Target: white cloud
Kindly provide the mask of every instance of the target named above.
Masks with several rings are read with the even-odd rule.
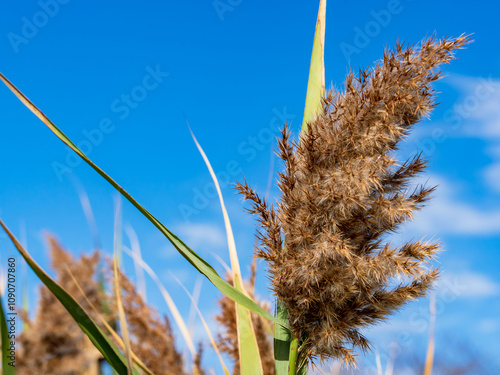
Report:
[[[495,192],[500,192],[500,80],[490,78],[472,77],[453,75],[447,82],[461,91],[461,97],[452,109],[452,115],[447,118],[452,123],[459,129],[461,134],[470,137],[476,137],[487,141],[490,145],[487,152],[495,161],[484,169],[482,174],[485,184]]]
[[[488,155],[494,158],[500,159],[500,142],[498,143],[497,143],[488,148],[487,149],[486,151]]]
[[[415,231],[419,234],[436,234],[440,235],[445,234],[482,235],[489,234],[500,233],[500,206],[487,209],[482,209],[472,204],[464,202],[460,197],[460,184],[455,182],[450,182],[437,175],[433,175],[428,178],[427,186],[438,185],[438,189],[429,205],[416,215],[415,221],[407,226],[411,231]]]
[[[420,232],[428,233],[449,234],[477,235],[494,234],[500,232],[500,210],[482,210],[470,204],[452,200],[448,197],[444,196],[434,200],[419,216],[411,227],[415,228]]]
[[[500,330],[500,320],[498,319],[485,319],[479,322],[479,327],[478,327],[481,332],[486,333],[496,332]]]
[[[466,313],[460,313],[456,310],[447,308],[448,305],[462,299],[477,299],[494,297],[500,295],[500,285],[487,275],[472,271],[467,270],[460,272],[444,272],[440,278],[433,292],[436,299],[436,312],[440,329],[455,329],[462,324]],[[421,300],[419,304],[409,304],[400,313],[384,322],[370,327],[366,328],[365,332],[368,337],[376,337],[378,341],[383,337],[396,337],[402,333],[407,334],[416,339],[420,335],[426,334],[429,329],[430,320],[429,305],[429,300]],[[481,325],[486,329],[491,329],[495,328],[492,322],[485,322]],[[499,324],[499,321],[493,323]]]
[[[500,194],[500,158],[499,156],[499,161],[495,163],[490,165],[483,170],[483,177],[486,183],[491,189],[492,191],[499,192]]]
[[[438,288],[437,295],[445,292],[450,295],[455,295],[456,298],[484,298],[498,295],[500,291],[500,285],[486,275],[470,271],[457,273],[444,273],[438,284]]]
[[[454,106],[452,113],[455,117],[448,117],[449,121],[458,124],[464,122],[463,132],[469,136],[475,136],[490,140],[492,137],[500,140],[500,81],[492,78],[476,77],[453,75],[446,82],[457,88],[462,93],[461,97]]]
[[[177,226],[175,231],[178,235],[187,245],[193,249],[197,249],[197,251],[216,251],[220,253],[221,250],[227,251],[227,241],[225,232],[220,226],[210,223],[188,223]]]
[[[487,148],[486,152],[489,156],[495,160],[495,162],[491,164],[482,171],[482,176],[487,185],[491,188],[492,191],[496,192],[500,192],[500,142],[494,142],[494,144]],[[500,101],[499,104],[500,107]]]
[[[475,77],[456,75],[450,75],[444,82],[455,88],[459,92],[459,97],[454,105],[445,113],[442,122],[431,121],[431,127],[424,123],[413,130],[408,141],[414,144],[427,155],[434,153],[441,143],[451,138],[474,138],[486,141],[487,145],[483,152],[493,159],[491,164],[484,167],[481,176],[486,186],[490,188],[492,192],[496,193],[500,192],[500,80],[489,77]],[[495,228],[499,220],[496,216],[493,220]]]

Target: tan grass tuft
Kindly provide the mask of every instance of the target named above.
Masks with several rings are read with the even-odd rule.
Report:
[[[50,374],[79,375],[83,373],[90,375],[100,375],[100,362],[104,359],[63,306],[46,287],[42,286],[36,316],[31,321],[25,311],[21,314],[27,322],[29,330],[22,332],[18,337],[19,349],[17,369],[20,375]],[[147,305],[132,283],[124,274],[120,273],[120,284],[124,311],[127,318],[133,353],[155,374],[185,375],[181,354],[175,348],[174,337],[168,319],[160,319],[156,310]],[[99,315],[113,325],[117,318],[117,308],[115,299],[104,290],[97,278],[97,269],[99,262],[99,252],[95,252],[90,256],[83,255],[78,259],[74,259],[72,255],[62,248],[54,238],[49,236],[48,240],[51,253],[52,267],[56,272],[58,283],[79,302],[86,311],[99,325],[105,333],[107,328],[100,322]],[[108,273],[112,273],[112,263],[109,263]],[[199,351],[198,364],[201,357]],[[74,277],[78,279],[76,284]]]
[[[119,270],[123,305],[128,324],[128,328],[131,338],[131,346],[132,350],[154,374],[163,374],[182,375],[186,374],[183,367],[183,362],[181,353],[175,348],[175,339],[169,321],[165,316],[162,320],[156,310],[147,305],[133,283],[127,278],[128,277]]]
[[[78,375],[84,372],[97,375],[101,355],[85,335],[71,316],[57,299],[44,285],[40,291],[40,298],[36,315],[32,321],[27,319],[28,330],[21,333],[17,338],[20,349],[18,357],[17,372],[24,375],[53,374]],[[79,260],[75,260],[69,253],[64,250],[54,238],[49,236],[48,240],[52,261],[52,267],[56,271],[58,283],[64,287],[89,313],[95,319],[95,314],[91,313],[87,301],[82,298],[78,287],[74,284],[72,276],[67,270],[78,276],[81,286],[91,303],[97,306],[108,297],[101,292],[95,276],[100,254],[95,252],[90,256],[82,256]],[[28,318],[25,311],[24,316]]]

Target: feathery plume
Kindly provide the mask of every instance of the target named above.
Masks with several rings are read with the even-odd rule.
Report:
[[[181,353],[175,348],[175,339],[169,321],[166,316],[161,319],[156,310],[146,304],[142,296],[137,290],[134,284],[130,281],[126,275],[120,271],[120,282],[123,305],[128,324],[128,328],[131,338],[131,349],[144,363],[154,374],[160,374],[185,375]],[[109,265],[111,273],[112,266],[111,261]]]
[[[29,319],[27,312],[23,311],[22,316],[29,328],[28,332],[24,331],[16,338],[20,348],[18,359],[18,372],[23,375],[48,374],[78,375],[83,374],[96,375],[101,373],[102,356],[64,307],[46,287],[42,285],[37,313],[33,320]],[[171,326],[167,318],[160,319],[156,310],[146,304],[134,286],[125,275],[121,274],[122,297],[129,330],[132,337],[132,350],[154,374],[166,374],[185,375],[181,354],[176,350]],[[90,256],[83,255],[78,259],[73,258],[53,237],[49,236],[48,240],[51,253],[52,267],[56,272],[58,283],[75,298],[105,333],[106,329],[96,314],[100,314],[108,322],[117,321],[116,299],[106,292],[97,278],[97,270],[101,254],[97,250]],[[194,364],[199,374],[204,375],[201,366],[201,347]],[[112,263],[108,261],[108,278],[112,280]],[[73,275],[78,278],[78,285],[74,282]],[[97,312],[92,309],[88,301],[96,308]]]
[[[78,375],[84,372],[90,374],[98,374],[101,355],[63,306],[44,285],[40,291],[40,299],[36,315],[33,320],[29,319],[25,311],[23,315],[29,329],[28,332],[24,331],[16,338],[20,348],[18,359],[18,372],[25,375],[38,374],[55,374]],[[56,271],[58,283],[64,287],[89,313],[92,317],[96,318],[89,307],[87,301],[82,297],[78,287],[74,284],[71,274],[78,275],[80,285],[91,303],[98,307],[101,302],[109,297],[101,292],[98,281],[94,278],[100,255],[96,251],[90,256],[84,256],[76,260],[60,246],[56,239],[49,235],[48,239],[52,262],[52,268]]]
[[[279,185],[282,195],[276,209],[263,200],[245,183],[235,185],[244,198],[254,202],[249,213],[258,214],[262,230],[258,234],[261,246],[256,255],[269,263],[273,291],[288,309],[290,326],[302,343],[301,351],[309,358],[339,358],[350,364],[356,363],[353,348],[369,349],[369,341],[359,332],[362,328],[385,318],[408,301],[425,295],[438,275],[438,270],[429,268],[426,263],[434,257],[440,245],[423,241],[411,242],[395,249],[383,236],[395,231],[426,203],[435,188],[422,186],[410,190],[411,179],[423,171],[426,163],[420,154],[400,165],[394,157],[398,144],[418,121],[427,116],[434,106],[434,93],[430,85],[440,77],[439,65],[450,62],[453,58],[453,51],[465,45],[470,39],[463,36],[456,39],[426,39],[418,47],[398,44],[394,50],[385,52],[383,60],[371,69],[361,70],[358,75],[348,73],[343,93],[330,90],[323,100],[323,111],[308,126],[308,132],[302,134],[299,142],[294,141],[286,124],[278,141],[278,154],[284,162],[284,171],[279,174]]]

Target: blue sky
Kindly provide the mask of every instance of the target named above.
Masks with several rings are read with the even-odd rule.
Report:
[[[244,270],[250,264],[256,224],[244,211],[242,202],[227,185],[244,177],[263,194],[266,189],[271,164],[277,172],[282,166],[272,159],[273,136],[287,119],[296,131],[300,130],[317,6],[316,2],[227,0],[196,2],[41,1],[10,2],[0,15],[0,69],[98,164],[162,221],[223,273],[214,253],[229,262],[221,213],[208,172],[185,126],[185,115],[219,176]],[[500,56],[495,29],[500,8],[498,2],[432,1],[391,0],[387,1],[328,2],[325,49],[326,81],[341,88],[347,69],[364,67],[381,57],[383,50],[401,39],[411,44],[435,33],[438,37],[473,33],[474,43],[458,53],[459,59],[444,68],[446,77],[435,85],[440,103],[430,119],[417,126],[400,153],[405,157],[421,149],[431,162],[424,181],[440,184],[433,202],[397,238],[440,238],[446,249],[439,258],[444,277],[436,290],[438,351],[452,351],[466,345],[492,361],[500,346],[497,339],[500,333],[500,200]],[[5,88],[0,87],[0,216],[19,235],[25,230],[29,250],[41,265],[49,267],[43,231],[53,233],[74,253],[91,251],[92,240],[71,175],[75,176],[88,192],[105,250],[111,253],[113,234],[113,204],[116,194],[94,171],[79,161]],[[123,221],[130,224],[138,234],[144,257],[161,277],[186,315],[189,309],[188,299],[172,280],[171,271],[192,290],[198,277],[155,228],[127,203],[123,206]],[[383,353],[394,341],[423,358],[427,333],[427,300],[410,305],[385,324],[366,332]],[[204,281],[201,304],[208,315],[216,313],[217,290]],[[162,312],[167,310],[153,283],[148,282],[148,297]],[[261,298],[270,299],[262,263],[258,288]],[[15,252],[4,236],[0,235],[2,260]],[[28,273],[32,303],[36,297],[36,278]],[[412,336],[411,345],[400,337],[403,330]],[[271,186],[271,199],[280,196],[276,187]],[[127,259],[124,266],[133,274],[131,262]],[[373,365],[372,357],[366,357],[367,366]]]

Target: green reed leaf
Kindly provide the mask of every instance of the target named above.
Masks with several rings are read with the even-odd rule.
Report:
[[[0,225],[6,233],[16,248],[26,261],[29,266],[39,278],[63,305],[83,331],[112,367],[117,371],[119,375],[127,375],[127,366],[125,358],[116,347],[102,331],[76,300],[63,288],[56,282],[39,266],[25,249],[21,245],[4,223],[0,219]],[[139,373],[134,367],[133,372],[134,375],[139,375]]]
[[[3,297],[0,292],[0,319],[1,341],[1,347],[2,353],[1,357],[2,359],[2,375],[15,375],[16,371],[15,366],[8,365],[13,361],[10,357],[10,353],[11,343],[13,343],[15,348],[14,338],[10,339],[9,335],[6,316],[3,306]]]
[[[307,131],[307,124],[312,121],[321,110],[322,106],[321,100],[325,92],[325,77],[324,54],[325,29],[326,11],[326,0],[321,0],[317,20],[313,45],[306,98],[302,128],[303,131]]]
[[[239,304],[269,320],[274,322],[280,324],[275,318],[259,305],[221,278],[208,262],[191,249],[155,217],[141,205],[126,191],[100,168],[89,159],[59,128],[49,120],[47,116],[39,109],[19,90],[3,75],[0,72],[0,78],[11,91],[19,98],[21,102],[41,120],[57,137],[69,147],[100,175],[107,181],[124,197],[131,203],[154,225],[159,229],[183,257],[195,268],[202,274],[220,291],[228,297]]]
[[[238,304],[236,308],[237,333],[238,337],[238,347],[240,363],[241,375],[261,375],[263,371],[257,340],[250,312],[244,307]],[[232,228],[218,180],[209,160],[200,144],[197,140],[188,123],[187,123],[193,139],[209,171],[217,192],[224,220],[231,263],[231,270],[235,288],[245,295],[246,293],[244,286]]]
[[[276,375],[288,375],[290,347],[292,336],[290,331],[282,328],[282,326],[277,325],[275,327],[274,350],[274,354],[276,371]],[[277,301],[276,308],[276,313],[275,315],[277,319],[286,324],[288,323],[288,312],[285,306],[281,301]]]

